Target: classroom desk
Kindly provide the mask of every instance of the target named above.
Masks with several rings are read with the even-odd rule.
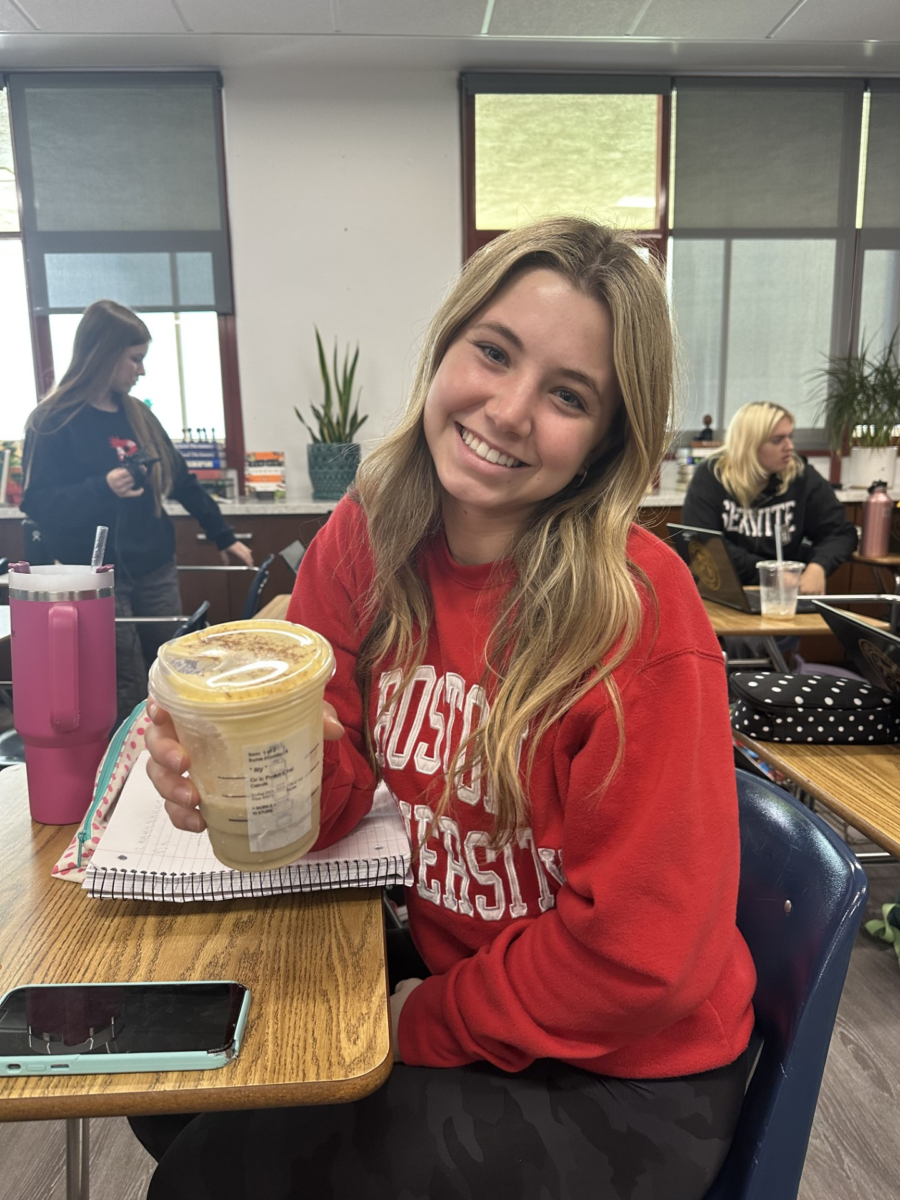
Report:
[[[282,620],[286,619],[287,608],[291,598],[290,594],[279,594],[272,598],[266,605],[262,606],[256,614],[257,618],[261,618],[277,620]]]
[[[788,744],[756,741],[735,729],[734,738],[780,771],[841,818],[891,854],[900,858],[900,745],[873,746]]]
[[[357,1099],[377,1089],[392,1068],[381,889],[352,889],[247,900],[182,904],[91,899],[78,885],[52,878],[50,870],[74,834],[74,826],[43,826],[29,820],[24,766],[0,771],[0,993],[28,983],[234,979],[250,987],[252,999],[243,1047],[237,1060],[219,1070],[0,1079],[0,1120],[72,1118],[335,1103]]]
[[[717,637],[754,637],[762,639],[770,659],[776,670],[787,673],[788,667],[775,641],[776,637],[786,637],[822,634],[831,635],[831,628],[820,614],[796,614],[788,619],[777,619],[744,612],[704,599],[703,604]],[[886,630],[890,627],[887,622],[856,613],[863,620],[877,628]]]

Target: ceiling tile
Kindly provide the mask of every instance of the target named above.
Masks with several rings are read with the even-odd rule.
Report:
[[[489,30],[490,35],[555,38],[568,37],[623,37],[628,35],[646,0],[566,0],[565,7],[558,7],[543,0],[497,0]]]
[[[193,32],[232,34],[317,34],[334,32],[330,0],[255,0],[254,4],[243,0],[175,0],[187,24]]]
[[[844,0],[807,0],[774,36],[778,40],[827,41],[849,41],[856,42],[877,41],[900,42],[900,4],[883,0],[853,0],[852,4]]]
[[[443,0],[376,0],[335,0],[337,29],[344,34],[411,35],[440,36],[475,36],[480,35],[488,0],[453,0],[452,4]]]
[[[69,0],[26,0],[23,6],[42,31],[52,33],[185,33],[184,26],[170,0],[141,0],[137,3],[125,3],[121,0],[78,0],[77,4]]]
[[[36,26],[30,23],[17,8],[6,0],[0,0],[0,33],[15,32],[34,32]]]
[[[793,7],[794,0],[755,0],[751,5],[742,0],[652,0],[634,30],[634,36],[671,39],[724,40],[763,39]]]

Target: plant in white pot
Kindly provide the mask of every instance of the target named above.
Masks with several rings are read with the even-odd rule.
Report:
[[[360,459],[360,445],[352,439],[368,417],[359,415],[359,391],[353,396],[355,375],[359,354],[358,344],[351,360],[347,347],[340,368],[336,339],[330,368],[317,327],[315,331],[320,373],[323,385],[323,401],[320,408],[311,404],[310,408],[315,420],[315,427],[306,421],[295,405],[294,412],[313,440],[307,448],[309,474],[312,482],[314,500],[340,500],[353,481]]]
[[[845,485],[867,487],[875,480],[886,480],[890,486],[894,478],[897,456],[897,436],[900,431],[900,365],[897,358],[897,329],[886,346],[879,354],[870,355],[870,344],[864,344],[859,353],[832,357],[818,375],[824,380],[825,390],[819,409],[832,449],[840,453],[846,442],[851,448],[849,479],[844,480]]]

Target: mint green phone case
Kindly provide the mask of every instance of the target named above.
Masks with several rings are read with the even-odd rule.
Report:
[[[233,1060],[239,1053],[249,1010],[251,993],[245,986],[237,984],[243,989],[242,1005],[236,1022],[234,1036],[230,1045],[203,1050],[139,1053],[113,1053],[109,1054],[70,1052],[55,1053],[51,1050],[17,1055],[0,1055],[0,1076],[11,1077],[37,1075],[57,1075],[158,1072],[163,1071],[205,1070],[222,1067]],[[153,986],[146,983],[78,984],[82,987],[116,987],[125,990]],[[234,985],[237,981],[217,980],[154,981],[172,986],[182,983],[198,984],[211,983]],[[51,989],[69,985],[27,985],[29,991]],[[27,990],[21,987],[12,989],[0,998],[0,1007],[18,991]]]

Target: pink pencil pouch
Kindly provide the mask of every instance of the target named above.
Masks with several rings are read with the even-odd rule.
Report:
[[[105,829],[122,788],[139,755],[145,748],[145,736],[149,721],[144,700],[134,710],[113,735],[108,748],[98,768],[92,801],[78,830],[64,853],[52,869],[52,876],[81,884],[85,877],[87,865]]]

